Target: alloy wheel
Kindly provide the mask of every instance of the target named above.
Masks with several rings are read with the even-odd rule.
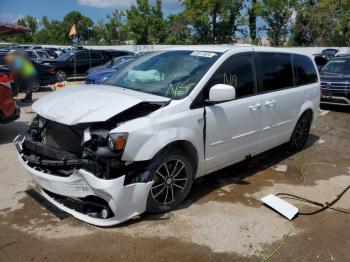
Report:
[[[62,71],[58,71],[56,74],[57,79],[59,82],[67,80],[66,79],[66,74]]]
[[[162,205],[166,205],[174,202],[182,193],[186,186],[188,179],[188,173],[185,164],[180,160],[175,159],[173,160],[168,160],[160,165],[152,177],[154,182],[151,188],[151,195],[154,201]]]
[[[296,127],[294,141],[295,147],[298,148],[302,146],[306,141],[309,133],[309,125],[307,117],[303,117]]]

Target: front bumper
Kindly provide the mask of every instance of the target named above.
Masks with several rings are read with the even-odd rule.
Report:
[[[19,160],[32,177],[42,189],[55,194],[71,198],[84,198],[94,196],[103,199],[107,204],[112,213],[110,217],[105,219],[92,216],[63,204],[47,193],[42,190],[42,195],[49,201],[60,209],[85,222],[98,226],[110,226],[118,224],[128,220],[133,217],[143,213],[146,209],[147,198],[152,184],[152,182],[144,183],[137,183],[124,185],[125,176],[121,176],[117,178],[109,180],[98,178],[93,174],[83,169],[76,169],[69,177],[60,176],[49,171],[29,166],[27,162],[23,159],[22,147],[25,137],[18,136],[14,141],[17,149]]]
[[[345,96],[322,95],[321,98],[321,104],[327,104],[343,106],[350,106],[350,99]]]
[[[350,106],[350,90],[348,89],[338,89],[322,88],[321,100],[321,104],[328,104],[342,106]]]

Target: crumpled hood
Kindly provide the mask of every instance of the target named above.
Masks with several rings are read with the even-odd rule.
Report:
[[[48,95],[40,99],[33,104],[32,108],[35,112],[44,117],[53,121],[68,125],[73,125],[81,123],[97,122],[101,122],[105,121],[129,108],[142,102],[158,102],[169,101],[168,98],[158,96],[135,91],[112,86],[96,85],[83,85],[79,86],[68,86],[58,91],[55,91]]]

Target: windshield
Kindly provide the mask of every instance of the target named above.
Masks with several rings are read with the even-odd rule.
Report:
[[[133,60],[135,59],[133,58],[127,58],[129,59],[124,59],[119,61],[112,66],[112,69],[119,70],[121,70],[123,68],[129,63]]]
[[[57,60],[62,61],[64,61],[70,58],[73,54],[74,53],[69,52],[61,54],[58,58],[57,56]]]
[[[138,91],[176,99],[180,99],[188,95],[215,61],[219,58],[219,53],[192,51],[160,51],[144,55],[136,59],[130,63],[117,74],[114,75],[104,83]]]
[[[349,75],[350,73],[350,59],[336,59],[328,62],[322,69],[322,73],[329,74],[344,74]]]

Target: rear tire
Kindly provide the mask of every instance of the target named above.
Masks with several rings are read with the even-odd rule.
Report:
[[[297,151],[303,148],[308,138],[311,126],[312,118],[312,112],[310,111],[305,111],[299,119],[294,129],[288,145],[290,151]]]
[[[180,152],[169,152],[165,155],[154,159],[150,169],[150,176],[148,180],[154,182],[150,190],[147,201],[147,211],[151,213],[161,213],[171,211],[180,205],[186,198],[191,190],[194,178],[194,170],[193,166],[188,158]]]
[[[61,70],[60,70],[56,72],[56,77],[58,82],[62,82],[67,80],[67,76],[65,72]]]

